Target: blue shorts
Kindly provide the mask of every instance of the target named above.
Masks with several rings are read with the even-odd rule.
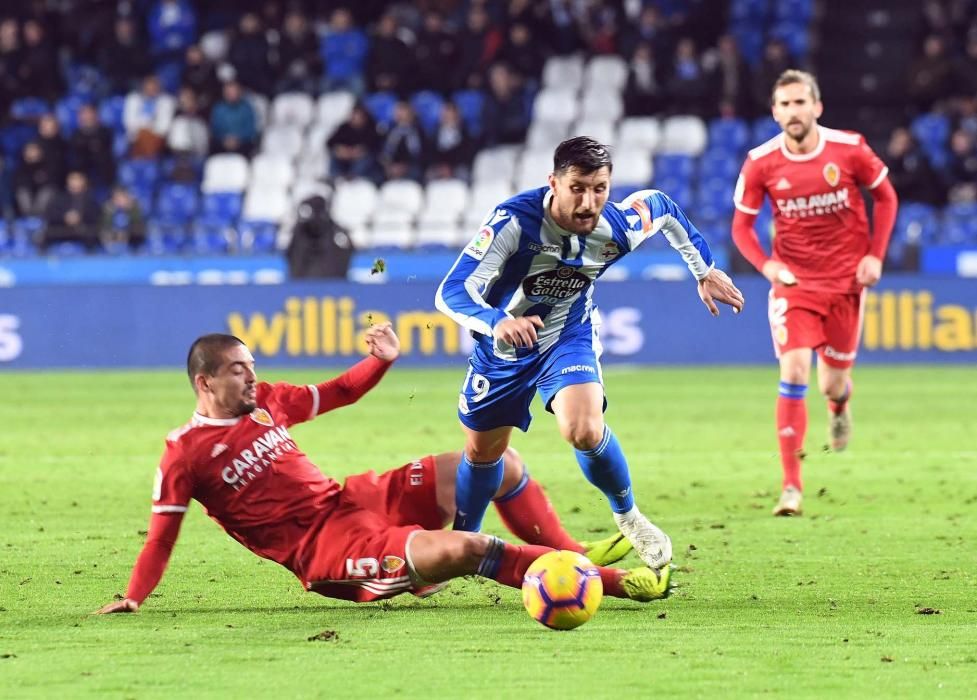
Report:
[[[481,432],[504,426],[514,426],[525,432],[532,421],[530,406],[535,394],[539,392],[547,411],[552,412],[551,403],[557,392],[565,386],[594,382],[602,384],[602,375],[599,360],[601,347],[595,333],[560,342],[544,353],[513,361],[506,361],[495,357],[478,346],[469,359],[469,369],[460,394],[458,414],[462,424],[473,430]]]

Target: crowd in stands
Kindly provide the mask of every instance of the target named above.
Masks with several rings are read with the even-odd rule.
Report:
[[[721,240],[727,241],[731,188],[746,149],[778,132],[768,115],[770,86],[784,68],[812,66],[816,19],[812,0],[588,0],[431,0],[419,3],[227,0],[29,0],[0,10],[0,255],[69,254],[81,251],[175,253],[271,250],[288,209],[320,183],[411,181],[426,189],[438,181],[463,182],[475,190],[485,153],[509,147],[525,148],[524,160],[577,128],[592,127],[621,149],[630,142],[622,137],[654,117],[662,124],[692,116],[704,124],[699,145],[671,152],[658,138],[638,152],[649,164],[633,185],[678,189],[673,194]],[[919,55],[907,77],[912,104],[887,143],[876,144],[902,200],[932,207],[977,201],[977,12],[973,0],[927,0]],[[558,96],[570,89],[577,115],[560,121]],[[580,76],[573,66],[608,66],[605,74]],[[524,184],[513,169],[511,186]],[[593,117],[604,106],[608,119]]]

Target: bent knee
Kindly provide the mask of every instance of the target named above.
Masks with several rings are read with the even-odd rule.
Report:
[[[604,425],[602,421],[583,421],[568,425],[563,430],[563,436],[575,449],[584,451],[593,449],[599,445],[603,437],[604,431]]]

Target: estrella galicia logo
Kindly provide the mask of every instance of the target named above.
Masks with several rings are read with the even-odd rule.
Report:
[[[544,271],[525,278],[522,284],[523,292],[529,300],[539,303],[555,304],[572,297],[584,291],[590,284],[590,278],[580,272],[575,268],[567,266],[560,266],[554,269]]]

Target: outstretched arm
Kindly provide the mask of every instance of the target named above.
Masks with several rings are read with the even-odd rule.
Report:
[[[354,403],[378,384],[393,362],[399,355],[399,341],[389,322],[373,326],[365,332],[365,338],[370,355],[339,376],[316,385],[313,394],[313,416]]]
[[[95,613],[102,614],[128,612],[135,612],[148,595],[155,589],[162,577],[178,535],[184,514],[183,512],[154,512],[151,518],[147,538],[134,566],[124,598],[105,605]]]

